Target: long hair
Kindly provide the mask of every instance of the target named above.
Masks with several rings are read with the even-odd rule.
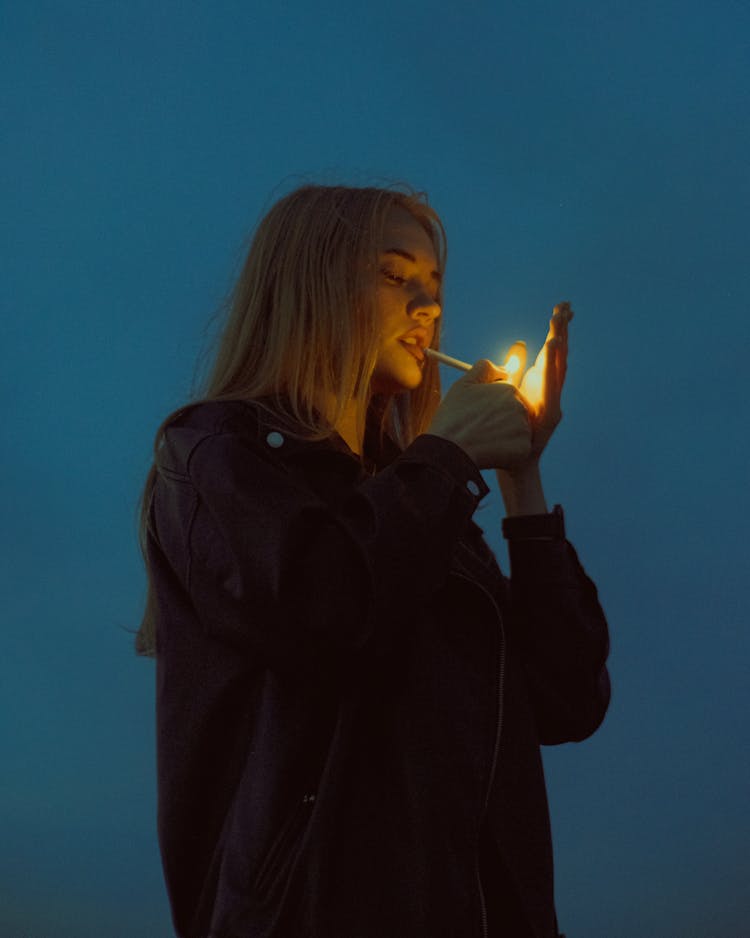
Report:
[[[359,440],[363,440],[366,417],[375,415],[385,432],[403,448],[427,428],[440,401],[439,369],[432,359],[425,363],[422,382],[416,389],[385,399],[372,398],[370,384],[377,359],[380,335],[375,298],[382,236],[387,216],[393,207],[404,207],[420,223],[432,241],[441,273],[445,267],[447,246],[444,229],[436,212],[428,205],[426,195],[410,189],[304,185],[276,203],[257,226],[245,264],[228,302],[228,315],[208,377],[194,399],[168,415],[156,431],[153,461],[139,503],[139,539],[148,578],[145,612],[135,642],[137,654],[155,655],[155,598],[148,565],[147,544],[150,507],[157,476],[155,460],[166,426],[190,407],[207,400],[271,400],[273,410],[297,424],[302,435],[313,440],[329,437],[349,401],[357,402]],[[432,346],[439,347],[440,318],[436,320]],[[320,400],[331,402],[332,407],[323,414]]]

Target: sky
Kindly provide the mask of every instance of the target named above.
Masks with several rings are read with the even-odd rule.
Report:
[[[0,33],[2,308],[0,330],[3,652],[0,662],[0,938],[161,938],[172,934],[155,833],[154,665],[131,650],[146,590],[135,512],[159,422],[186,399],[257,221],[276,199],[304,181],[361,185],[403,181],[427,193],[449,233],[442,348],[460,359],[496,358],[517,338],[539,347],[554,303],[567,298],[575,308],[562,422],[542,461],[547,501],[564,505],[568,534],[599,591],[611,630],[612,704],[603,726],[588,741],[543,749],[552,818],[558,918],[568,938],[748,938],[750,809],[747,488],[750,468],[745,378],[750,348],[747,220],[750,212],[750,7],[734,0],[666,2],[345,2],[29,2],[3,5]],[[490,473],[491,492],[476,517],[506,571],[499,495]]]

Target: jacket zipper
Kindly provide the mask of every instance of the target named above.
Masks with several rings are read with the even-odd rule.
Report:
[[[498,759],[503,713],[503,698],[502,698],[504,679],[505,651],[505,639],[502,616],[496,601],[490,592],[481,584],[459,573],[454,571],[453,575],[460,577],[481,590],[489,599],[496,611],[501,635],[500,645],[499,662],[496,673],[497,683],[497,715],[493,755],[490,774],[485,797],[482,824],[486,815]],[[481,906],[482,938],[487,938],[487,917],[486,904],[479,871],[479,850],[477,845],[475,856],[475,870]]]

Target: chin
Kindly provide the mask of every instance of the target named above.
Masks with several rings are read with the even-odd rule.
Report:
[[[422,384],[423,376],[421,372],[415,373],[397,373],[381,374],[373,377],[371,385],[373,393],[387,395],[394,395],[406,393],[417,389]]]

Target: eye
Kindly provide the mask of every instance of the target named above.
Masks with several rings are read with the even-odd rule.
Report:
[[[380,272],[391,284],[399,286],[405,285],[408,281],[408,278],[400,275],[388,267],[381,267]],[[439,292],[429,293],[429,294],[434,302],[439,305]]]
[[[400,276],[393,271],[385,267],[382,267],[380,272],[385,276],[385,278],[395,284],[400,285],[404,284],[406,282],[406,278]]]

